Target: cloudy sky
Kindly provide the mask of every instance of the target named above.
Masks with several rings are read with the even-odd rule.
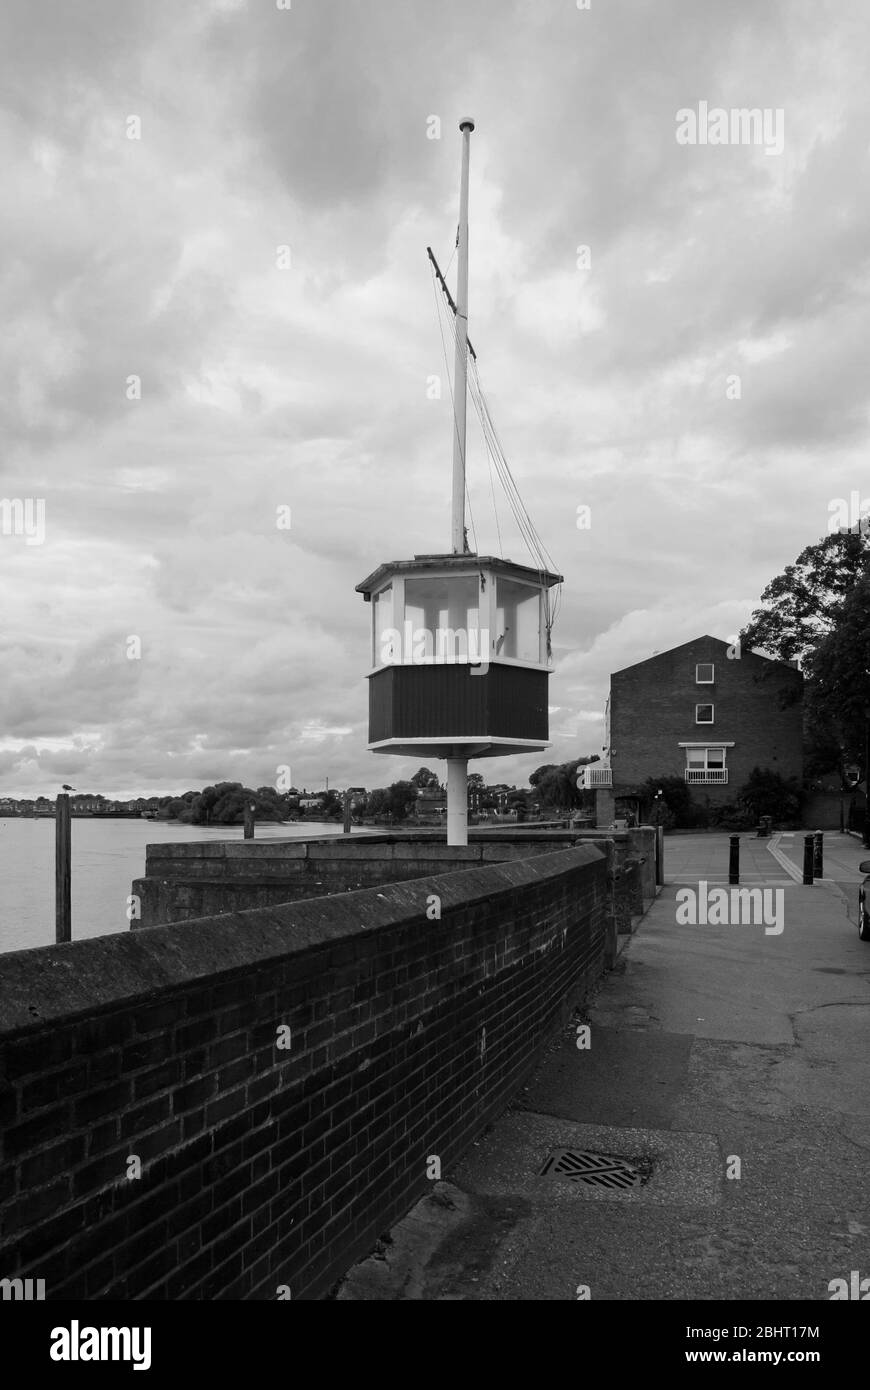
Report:
[[[870,9],[863,0],[732,0],[726,5],[675,0],[453,0],[166,0],[5,0],[0,21],[4,73],[0,498],[45,500],[45,542],[33,545],[9,523],[0,537],[0,794],[54,793],[62,781],[111,796],[178,790],[225,778],[267,784],[288,763],[298,785],[387,784],[417,764],[366,753],[368,609],[353,587],[382,560],[450,549],[451,398],[428,399],[427,378],[445,371],[426,246],[450,261],[456,228],[461,116],[472,115],[470,333],[505,451],[531,514],[565,580],[551,689],[552,761],[600,750],[609,672],[706,632],[728,639],[745,622],[765,583],[827,530],[831,499],[870,487],[868,412],[870,245]],[[700,105],[782,111],[784,145],[677,143],[677,112]],[[479,551],[499,552],[488,464],[476,415],[469,411],[469,488]],[[523,782],[544,755],[474,764],[490,779]],[[497,511],[504,555],[529,562],[502,497]],[[576,527],[579,505],[591,506],[591,528]],[[291,530],[276,527],[280,506],[292,508]]]

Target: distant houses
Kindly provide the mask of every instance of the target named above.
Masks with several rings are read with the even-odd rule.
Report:
[[[70,809],[72,815],[107,816],[139,816],[146,810],[156,811],[160,803],[160,797],[138,798],[129,800],[109,799],[98,795],[92,796],[75,794],[70,797]]]
[[[111,799],[96,795],[74,794],[70,796],[70,815],[76,816],[136,817],[150,811],[155,813],[160,804],[160,797],[138,798],[129,800]],[[0,816],[14,816],[55,815],[56,802],[44,796],[36,798],[0,798]]]
[[[510,796],[516,794],[517,789],[503,784],[488,786],[469,780],[468,789],[468,810],[471,815],[477,817],[493,816],[497,818],[508,814]],[[441,821],[447,814],[447,797],[445,788],[436,786],[419,788],[416,803],[413,808],[415,818],[422,821]]]
[[[414,813],[419,820],[443,819],[446,815],[447,809],[447,796],[446,789],[436,786],[418,788],[417,799],[414,809]]]
[[[169,796],[138,797],[125,800],[78,792],[70,794],[70,809],[72,817],[134,817],[166,819]],[[468,810],[472,816],[497,819],[517,816],[511,802],[518,796],[517,787],[500,784],[487,786],[470,778],[468,790]],[[335,798],[333,793],[309,794],[305,788],[300,794],[294,788],[288,796],[289,818],[294,820],[302,816],[313,821],[334,814]],[[407,807],[412,819],[430,823],[440,823],[446,814],[446,791],[438,785],[416,789],[416,800]],[[35,798],[0,797],[0,816],[55,816],[55,800],[43,796]],[[346,787],[352,812],[359,819],[365,819],[370,793],[362,786]]]

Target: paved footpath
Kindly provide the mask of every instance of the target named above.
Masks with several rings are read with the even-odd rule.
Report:
[[[870,1275],[870,945],[859,940],[856,922],[858,863],[870,853],[849,836],[826,835],[825,879],[808,888],[798,883],[804,839],[800,834],[767,841],[741,837],[741,883],[783,895],[768,898],[769,925],[678,924],[677,892],[688,885],[698,897],[727,882],[728,836],[674,836],[666,838],[666,886],[582,1016],[552,1044],[525,1091],[473,1149],[393,1231],[378,1253],[353,1269],[337,1297],[356,1300],[574,1300],[588,1287],[592,1299],[830,1299],[830,1280]],[[563,1148],[621,1157],[645,1173],[643,1186],[624,1190],[588,1186],[540,1172],[549,1158]],[[589,1049],[577,1048],[577,1026],[590,1025]]]

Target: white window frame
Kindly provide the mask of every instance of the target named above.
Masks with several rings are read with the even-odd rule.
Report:
[[[715,722],[715,708],[713,703],[709,702],[705,702],[701,704],[696,704],[695,711],[695,721],[696,725],[712,726]],[[703,708],[711,708],[711,718],[708,720],[702,720],[699,716],[699,711]]]
[[[498,571],[492,571],[491,594],[491,643],[490,663],[547,669],[546,656],[546,637],[544,619],[543,591],[539,585],[523,578],[502,574]],[[497,598],[498,582],[500,578],[538,592],[538,633],[539,639],[538,662],[533,662],[520,658],[506,657],[495,653],[495,646],[497,639],[496,630]]]
[[[727,767],[727,747],[723,744],[701,746],[695,745],[686,747],[686,768],[690,769],[708,771],[712,770],[717,771]],[[710,769],[709,754],[714,750],[722,753],[722,761],[720,767]],[[703,763],[692,763],[691,756],[697,757],[703,754]]]
[[[387,590],[392,590],[393,624],[395,628],[396,601],[404,605],[404,589],[403,580],[393,577],[372,592],[370,600],[371,610],[371,648],[370,655],[372,663],[370,674],[383,669],[393,663],[386,663],[381,660],[375,621],[377,608],[376,600]]]
[[[549,671],[546,655],[546,635],[544,627],[543,589],[533,581],[508,575],[503,577],[538,591],[539,660],[535,662],[495,655],[496,581],[499,571],[483,568],[486,584],[479,594],[478,623],[481,631],[488,631],[490,635],[489,663]],[[457,577],[469,578],[476,576],[480,585],[480,570],[476,567],[466,572],[445,569],[409,574],[393,575],[370,595],[373,609],[375,594],[392,585],[393,595],[393,622],[399,633],[404,633],[405,593],[405,578],[447,579]],[[373,612],[371,622],[372,637],[371,655],[374,662],[368,674],[373,675],[392,663],[384,663],[376,659]],[[427,661],[426,665],[438,663]],[[411,663],[395,663],[399,665]]]
[[[705,662],[703,663],[696,663],[696,672],[695,683],[699,685],[702,684],[715,684],[715,664],[711,662]],[[699,676],[699,672],[702,667],[709,667],[712,673],[709,680],[704,680]]]

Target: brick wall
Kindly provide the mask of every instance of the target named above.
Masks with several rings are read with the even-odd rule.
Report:
[[[145,875],[131,886],[141,905],[141,917],[130,925],[145,927],[310,898],[533,856],[583,842],[588,834],[567,830],[510,830],[470,832],[468,846],[447,846],[443,834],[422,832],[286,841],[199,841],[147,845]]]
[[[288,905],[0,956],[0,1276],[44,1278],[47,1298],[273,1299],[285,1284],[295,1299],[318,1299],[428,1189],[427,1161],[437,1155],[444,1172],[502,1109],[535,1062],[540,1046],[602,970],[605,934],[606,858],[591,845],[511,863]],[[441,898],[441,920],[425,916],[430,893]],[[281,1027],[290,1028],[290,1050],[276,1046]],[[141,1177],[128,1177],[130,1156],[141,1160]]]
[[[655,828],[650,826],[638,826],[624,831],[596,830],[585,831],[578,842],[598,845],[604,849],[608,857],[608,867],[614,878],[623,876],[630,865],[634,865],[632,903],[641,905],[632,908],[638,912],[644,911],[654,899],[657,893],[655,863]]]
[[[850,795],[832,791],[815,791],[807,794],[804,798],[802,806],[802,824],[811,829],[839,830],[842,816],[843,825],[847,823]]]
[[[802,675],[792,667],[745,650],[739,659],[727,659],[728,644],[708,635],[611,675],[610,710],[614,790],[617,795],[641,786],[647,778],[668,775],[683,777],[687,758],[679,742],[734,742],[734,747],[726,748],[727,784],[704,783],[691,785],[692,798],[696,803],[715,805],[733,801],[756,765],[790,777],[802,778],[802,705],[800,699],[786,708],[780,708],[779,695],[802,690]],[[716,681],[712,686],[695,684],[695,664],[712,661]],[[695,705],[713,703],[715,720],[712,726],[695,724]]]

